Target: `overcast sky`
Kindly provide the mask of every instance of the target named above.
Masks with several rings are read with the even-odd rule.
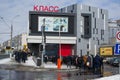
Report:
[[[55,5],[61,7],[59,8],[65,7],[69,5],[77,3],[82,4],[88,5],[101,8],[106,9],[109,11],[109,18],[116,19],[120,19],[120,0],[0,0],[0,16],[3,17],[4,21],[0,19],[0,39],[0,43],[6,40],[10,39],[10,34],[1,34],[2,33],[6,33],[10,32],[10,25],[13,24],[14,30],[13,32],[14,36],[27,31],[28,21],[29,20],[28,17],[29,11],[32,11],[33,10],[33,6],[36,5],[44,5],[48,6],[50,5],[54,6]],[[4,23],[6,22],[7,24]],[[20,16],[17,16],[18,15]]]

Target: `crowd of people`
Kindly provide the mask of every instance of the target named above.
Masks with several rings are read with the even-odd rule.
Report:
[[[82,69],[90,71],[96,74],[99,73],[101,73],[103,69],[103,58],[98,54],[95,56],[91,55],[87,54],[89,55],[77,56],[79,55],[74,55],[63,57],[62,58],[62,64],[67,64],[65,65],[69,68],[71,68],[71,66],[75,66],[75,67],[80,69],[84,68]],[[49,56],[45,55],[44,58],[45,63],[50,60],[51,62],[52,60],[52,62],[57,64],[57,61],[58,57],[57,56],[53,56],[47,57]]]
[[[12,56],[15,56],[15,61],[19,63],[23,62],[24,63],[25,63],[27,59],[27,55],[28,55],[25,51],[19,50],[21,51],[14,51]]]
[[[61,62],[62,60],[61,64],[67,64],[65,65],[69,68],[71,68],[71,66],[75,66],[77,70],[77,67],[79,69],[83,69],[89,71],[90,71],[96,74],[99,73],[100,74],[103,70],[103,58],[98,54],[94,56],[89,54],[85,55],[78,56],[78,55],[63,56],[61,58]],[[24,64],[26,62],[28,54],[27,52],[23,51],[19,50],[21,51],[14,51],[13,56],[15,56],[15,61],[19,63],[23,62]],[[44,55],[44,61],[46,64],[49,60],[50,61],[56,64],[57,66],[57,60],[59,56],[50,56]]]

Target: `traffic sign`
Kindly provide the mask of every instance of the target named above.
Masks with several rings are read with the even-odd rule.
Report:
[[[120,44],[116,44],[115,47],[115,55],[120,55]]]
[[[116,39],[119,40],[120,40],[120,32],[119,30],[116,34]]]

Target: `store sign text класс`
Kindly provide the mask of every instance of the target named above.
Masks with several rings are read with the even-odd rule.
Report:
[[[39,5],[41,6],[37,5],[34,5],[33,8],[34,11],[38,11],[51,12],[58,12],[59,8],[58,6],[47,6]]]

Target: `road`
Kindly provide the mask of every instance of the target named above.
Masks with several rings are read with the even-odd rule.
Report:
[[[44,71],[36,72],[22,71],[7,70],[0,70],[0,80],[86,80],[91,78],[91,79],[99,76],[97,75],[91,75],[93,74],[86,75],[82,75],[78,74],[78,72],[71,71],[73,72],[65,71],[66,72],[62,71],[64,72],[54,71]]]
[[[99,75],[98,75],[90,73],[84,73],[80,74],[79,71],[61,70],[63,71],[52,70],[40,71],[29,71],[25,70],[27,71],[16,70],[12,70],[0,69],[0,80],[86,80],[91,79],[98,78],[101,76]],[[105,64],[104,67],[104,71],[106,72],[110,72],[112,74],[118,74],[118,67],[116,67],[110,66]]]

